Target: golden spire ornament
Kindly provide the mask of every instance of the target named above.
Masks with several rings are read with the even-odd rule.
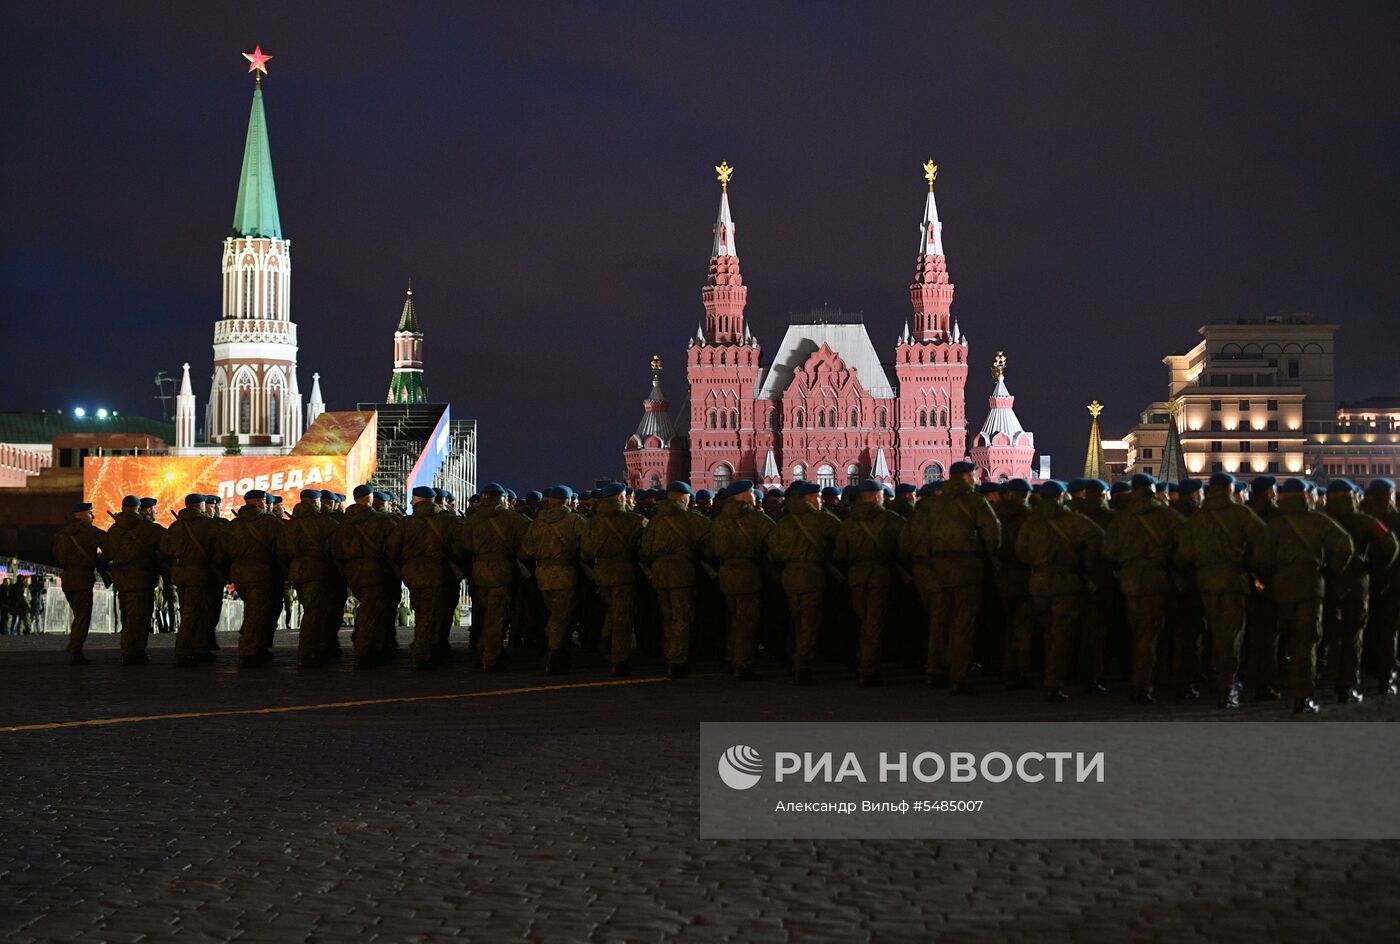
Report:
[[[653,372],[653,378],[654,384],[659,384],[659,380],[662,369],[662,361],[659,354],[654,354],[651,359],[650,366]]]
[[[998,351],[994,359],[993,365],[991,373],[994,380],[998,380],[1002,378],[1007,362],[1007,358],[1004,352]]]
[[[1087,408],[1091,416],[1096,419],[1100,416],[1104,408],[1102,404],[1095,399]]]
[[[938,166],[931,158],[923,164],[924,176],[928,183],[928,188],[931,193],[934,188],[934,182],[937,176]]]
[[[732,166],[728,165],[726,161],[722,161],[720,165],[715,166],[717,177],[722,186],[722,192],[727,192],[727,185],[734,170]]]

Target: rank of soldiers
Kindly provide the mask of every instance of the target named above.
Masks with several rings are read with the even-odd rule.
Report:
[[[219,516],[217,497],[193,494],[167,527],[154,520],[154,500],[127,497],[106,532],[96,528],[91,504],[79,503],[53,545],[73,619],[68,653],[82,665],[96,579],[114,584],[121,605],[121,664],[143,664],[159,584],[173,589],[179,600],[176,665],[215,661],[215,627],[230,584],[242,602],[238,664],[251,669],[271,662],[275,632],[292,590],[301,606],[297,660],[306,669],[336,659],[346,602],[354,599],[354,667],[372,668],[396,657],[401,590],[406,586],[415,625],[410,656],[415,670],[430,670],[447,661],[465,580],[472,614],[469,645],[486,673],[503,669],[509,650],[543,647],[546,673],[567,673],[574,642],[604,653],[617,676],[630,674],[634,647],[661,657],[672,680],[687,677],[694,656],[718,656],[734,679],[753,682],[755,654],[782,655],[795,684],[814,684],[817,658],[847,660],[862,686],[882,685],[882,665],[920,664],[929,687],[969,696],[998,669],[1006,689],[1030,687],[1036,670],[1047,701],[1065,702],[1076,685],[1089,697],[1105,694],[1108,665],[1117,664],[1137,703],[1154,704],[1164,687],[1193,700],[1209,678],[1221,709],[1237,708],[1246,685],[1258,700],[1282,699],[1282,677],[1299,713],[1318,712],[1319,663],[1339,702],[1360,703],[1362,670],[1375,674],[1380,695],[1395,694],[1400,592],[1395,484],[1378,478],[1364,492],[1342,479],[1321,490],[1303,479],[1239,481],[1227,473],[1165,485],[1142,473],[1112,486],[1097,480],[976,483],[972,464],[954,463],[947,481],[892,487],[871,479],[839,490],[803,481],[762,491],[741,480],[714,494],[683,482],[638,491],[615,482],[579,495],[562,484],[518,498],[509,488],[488,484],[459,512],[451,492],[418,486],[405,512],[391,494],[360,485],[351,498],[309,488],[287,515],[277,497],[249,490],[232,519]]]

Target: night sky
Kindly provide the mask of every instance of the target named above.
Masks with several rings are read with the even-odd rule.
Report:
[[[682,398],[684,343],[697,324],[719,191],[711,167],[723,158],[737,167],[730,191],[752,329],[771,356],[791,314],[825,303],[863,312],[875,346],[887,360],[906,316],[924,193],[920,162],[933,156],[956,315],[972,346],[969,424],[981,425],[994,351],[1005,349],[1019,417],[1063,478],[1080,471],[1092,398],[1105,401],[1104,435],[1121,437],[1147,402],[1165,395],[1164,355],[1189,350],[1203,321],[1303,310],[1339,324],[1338,398],[1400,393],[1395,370],[1400,306],[1400,9],[1396,4],[690,4],[434,4],[296,4],[28,5],[7,10],[0,283],[7,341],[0,410],[106,407],[159,416],[152,377],[190,361],[202,410],[208,387],[222,242],[232,217],[253,81],[240,54],[258,44],[272,57],[264,90],[282,225],[294,248],[292,315],[300,330],[299,376],[304,394],[319,371],[331,410],[384,397],[405,282],[413,278],[432,396],[480,422],[480,477],[525,487],[622,473],[621,447],[639,419],[653,351],[669,365],[662,383],[675,404]]]

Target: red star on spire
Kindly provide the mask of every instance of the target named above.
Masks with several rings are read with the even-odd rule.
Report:
[[[250,64],[248,72],[258,72],[262,74],[269,74],[265,64],[272,57],[261,52],[259,44],[252,53],[243,53],[244,58],[248,60]]]

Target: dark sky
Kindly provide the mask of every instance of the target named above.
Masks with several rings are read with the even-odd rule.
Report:
[[[687,4],[428,4],[296,4],[28,5],[7,11],[0,284],[7,343],[0,409],[68,408],[77,403],[159,415],[152,377],[190,360],[202,403],[207,393],[222,241],[232,216],[252,84],[240,54],[258,43],[273,56],[264,92],[283,228],[294,244],[293,316],[300,326],[302,391],[319,370],[331,409],[384,396],[404,282],[413,277],[432,395],[481,422],[480,476],[527,486],[621,471],[621,446],[639,418],[653,351],[670,364],[664,387],[680,400],[684,341],[696,327],[718,194],[711,167],[723,158],[737,167],[730,193],[754,332],[771,353],[791,313],[826,302],[863,313],[878,350],[887,359],[906,316],[923,195],[920,161],[940,162],[939,203],[958,319],[973,348],[969,417],[981,424],[993,352],[1005,348],[1019,416],[1064,477],[1082,464],[1090,399],[1106,402],[1105,434],[1120,436],[1167,382],[1162,356],[1191,348],[1203,321],[1303,309],[1339,323],[1338,394],[1343,399],[1400,392],[1395,366],[1400,339],[1400,7],[1395,4]]]

